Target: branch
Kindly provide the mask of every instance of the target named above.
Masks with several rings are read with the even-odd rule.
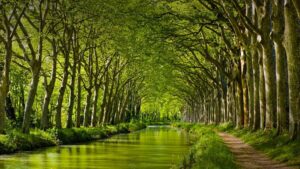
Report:
[[[21,14],[17,17],[16,14],[13,13],[12,15],[14,15],[17,19],[16,25],[14,27],[10,35],[10,38],[12,38],[16,32],[17,28],[21,23],[21,19],[25,12],[29,3],[30,2],[27,2],[22,10]]]
[[[241,17],[243,23],[248,29],[249,30],[256,34],[261,35],[261,33],[259,29],[253,24],[252,23],[250,19],[243,13],[242,8],[241,8],[236,0],[230,0],[230,1],[236,9],[239,14]]]

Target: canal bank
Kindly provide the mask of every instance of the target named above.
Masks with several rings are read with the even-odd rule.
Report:
[[[82,128],[60,129],[50,129],[46,131],[35,129],[31,130],[30,134],[23,134],[17,130],[13,130],[9,131],[6,135],[0,135],[0,154],[9,154],[21,151],[29,151],[34,150],[40,148],[53,146],[65,144],[73,144],[101,139],[110,137],[110,136],[122,133],[128,133],[134,131],[140,130],[146,127],[146,125],[142,123],[123,123],[116,125],[109,125],[101,127],[93,128]]]
[[[18,168],[22,169],[29,168],[35,169],[36,168],[63,168],[67,169],[76,168],[81,169],[79,168],[90,169],[88,168],[115,169],[167,169],[174,166],[178,166],[183,157],[188,154],[191,146],[194,142],[194,138],[187,132],[166,126],[150,126],[143,130],[126,134],[121,134],[115,135],[109,138],[76,145],[62,145],[30,152],[23,152],[10,155],[4,155],[0,157],[0,168],[6,169],[11,168]]]

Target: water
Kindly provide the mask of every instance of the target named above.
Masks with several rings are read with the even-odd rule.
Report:
[[[55,147],[47,148],[35,151],[19,153],[12,155],[4,155],[0,156],[0,169],[33,169],[37,168],[54,169],[125,169],[167,169],[179,163],[183,156],[188,153],[191,143],[192,145],[193,139],[185,132],[168,127],[151,126],[146,129],[136,132],[128,134],[122,134],[111,137],[111,138],[78,145],[66,145]]]

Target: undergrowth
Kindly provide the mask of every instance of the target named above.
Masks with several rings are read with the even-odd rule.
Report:
[[[233,169],[237,168],[236,164],[235,164],[233,155],[226,146],[223,142],[221,138],[215,133],[211,127],[199,124],[178,123],[173,126],[184,129],[191,133],[195,134],[198,137],[196,142],[191,149],[189,154],[184,159],[181,164],[180,169],[196,169],[200,168],[211,169]]]

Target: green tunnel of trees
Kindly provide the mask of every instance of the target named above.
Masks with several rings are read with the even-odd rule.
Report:
[[[300,136],[300,4],[298,0],[248,0],[244,1],[232,0],[163,0],[159,1],[147,0],[73,0],[30,0],[26,1],[10,0],[0,0],[1,15],[0,36],[1,69],[0,84],[0,132],[4,133],[9,121],[19,122],[23,132],[28,133],[31,126],[46,129],[52,127],[62,128],[97,126],[105,124],[114,124],[140,117],[144,112],[165,112],[178,115],[183,121],[211,123],[231,122],[238,127],[245,127],[253,129],[276,129],[278,134],[289,131],[291,138],[294,139]]]

